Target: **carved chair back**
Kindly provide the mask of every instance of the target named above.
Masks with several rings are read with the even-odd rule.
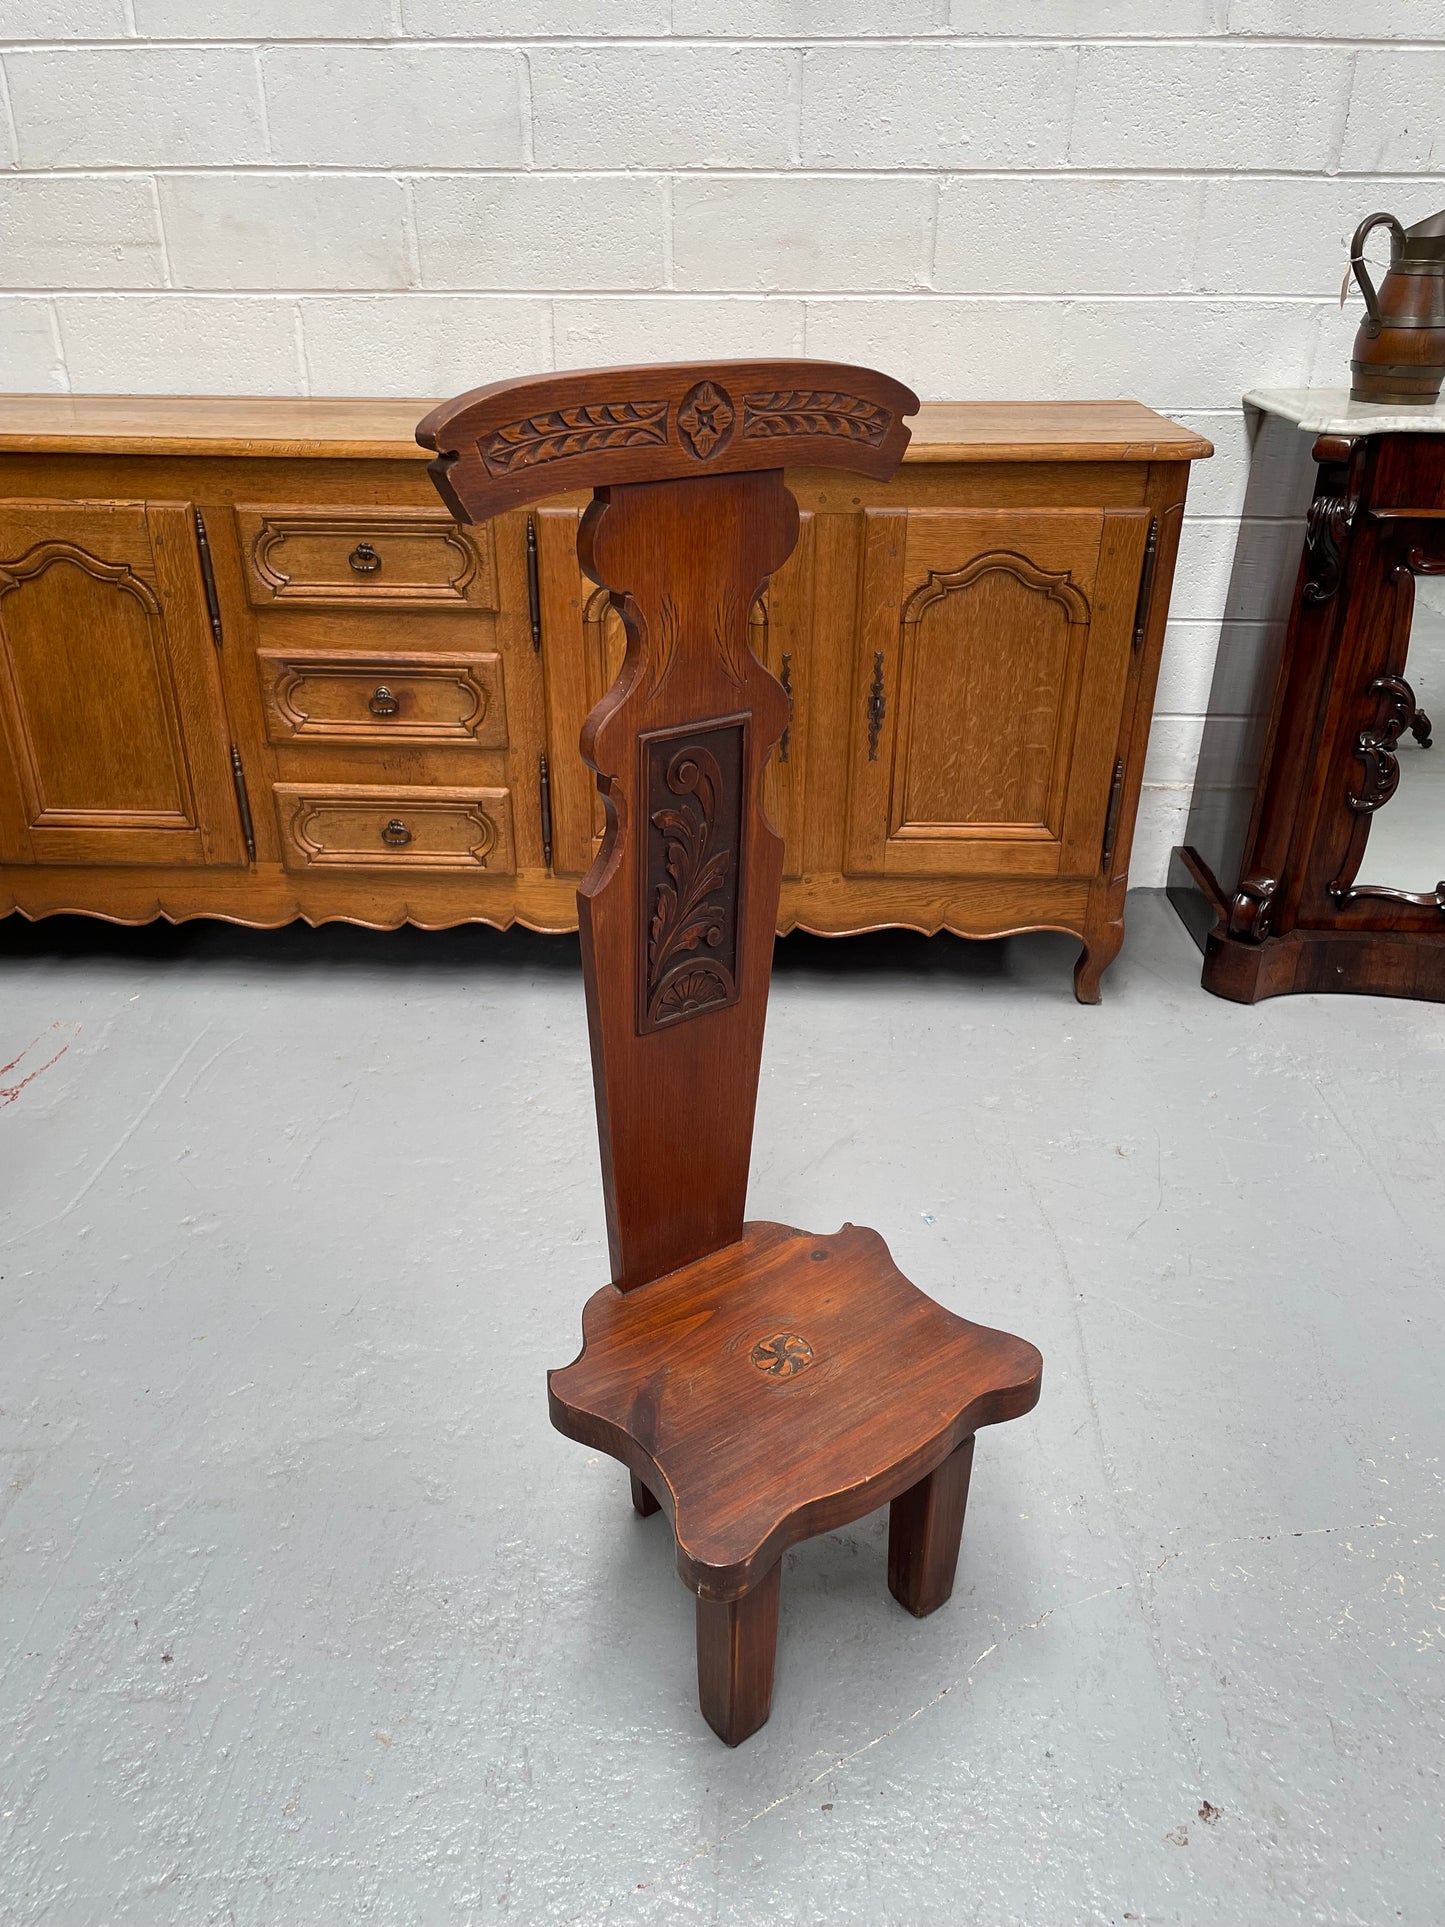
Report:
[[[585,722],[581,752],[596,774],[607,817],[601,852],[579,890],[579,914],[614,1284],[626,1292],[740,1239],[782,862],[782,843],[761,807],[761,770],[788,721],[787,694],[748,648],[749,613],[756,595],[794,549],[799,517],[782,466],[840,467],[885,480],[901,460],[918,399],[899,383],[868,369],[811,361],[742,361],[611,368],[543,376],[477,389],[435,409],[416,430],[442,498],[461,521],[476,521],[585,484],[595,490],[577,542],[582,569],[608,593],[625,626],[628,646],[619,677]]]

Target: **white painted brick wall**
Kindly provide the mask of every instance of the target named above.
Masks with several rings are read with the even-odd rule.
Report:
[[[1211,437],[1218,457],[1195,472],[1157,707],[1134,874],[1158,883],[1188,794],[1248,474],[1240,391],[1249,384],[1344,380],[1357,311],[1335,306],[1348,233],[1376,206],[1415,220],[1445,203],[1445,0],[860,0],[0,0],[0,387],[17,390],[440,394],[539,367],[705,354],[804,353],[870,360],[934,397],[1137,396]]]
[[[657,290],[666,287],[667,181],[654,175],[588,176],[514,173],[437,175],[416,179],[410,189],[422,285],[435,288],[489,290],[498,287],[498,263],[506,263],[508,284],[516,288],[551,290],[558,286],[558,263],[566,262],[566,285],[580,290]]]
[[[781,169],[795,163],[795,94],[798,56],[786,48],[707,44],[674,45],[657,42],[612,46],[545,45],[528,53],[534,162],[538,167],[567,169],[731,167]],[[448,51],[434,50],[445,61]]]

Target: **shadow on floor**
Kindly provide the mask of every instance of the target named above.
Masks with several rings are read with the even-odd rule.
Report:
[[[248,966],[282,972],[307,968],[463,972],[481,969],[530,975],[581,975],[576,933],[549,936],[517,928],[502,932],[478,923],[434,932],[411,927],[382,932],[338,922],[314,928],[300,922],[264,931],[204,918],[173,926],[162,921],[131,927],[82,916],[54,916],[32,922],[14,915],[0,920],[0,963],[141,962],[192,968]],[[978,982],[1061,973],[1065,985],[1078,949],[1078,939],[1050,931],[985,941],[891,929],[843,938],[795,933],[776,942],[774,975],[779,981],[878,976]]]
[[[31,923],[15,915],[0,921],[0,968],[8,960],[32,962],[139,961],[203,969],[210,965],[264,967],[278,972],[317,967],[346,969],[462,972],[479,968],[569,974],[581,972],[576,934],[542,935],[521,929],[499,931],[478,923],[434,932],[410,926],[380,931],[337,922],[314,928],[298,921],[277,929],[254,929],[210,919],[197,919],[174,926],[161,921],[131,928],[81,916],[54,916]]]
[[[887,929],[844,938],[819,936],[798,932],[776,941],[773,972],[777,980],[885,975],[915,980],[953,980],[960,983],[1000,981],[1016,977],[1057,976],[1072,996],[1071,971],[1080,946],[1077,937],[1047,931],[989,940],[961,938],[946,932],[930,937],[911,930]]]

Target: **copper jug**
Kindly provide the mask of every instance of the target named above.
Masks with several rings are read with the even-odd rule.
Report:
[[[1352,240],[1350,265],[1364,295],[1367,311],[1353,343],[1351,399],[1369,402],[1428,405],[1438,400],[1445,371],[1445,214],[1445,210],[1407,229],[1391,214],[1375,213],[1362,222]],[[1391,233],[1391,262],[1377,294],[1363,257],[1364,241],[1376,226],[1387,226]]]

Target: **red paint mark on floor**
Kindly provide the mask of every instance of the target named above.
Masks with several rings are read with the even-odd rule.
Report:
[[[46,1060],[28,1071],[12,1084],[0,1084],[0,1109],[17,1100],[22,1091],[45,1071],[52,1067],[67,1050],[81,1026],[57,1021],[50,1026],[49,1032],[36,1039],[13,1060],[0,1068],[0,1077],[6,1076],[24,1064],[31,1054],[51,1039],[49,1034],[58,1031],[68,1031],[71,1039],[64,1043]]]

